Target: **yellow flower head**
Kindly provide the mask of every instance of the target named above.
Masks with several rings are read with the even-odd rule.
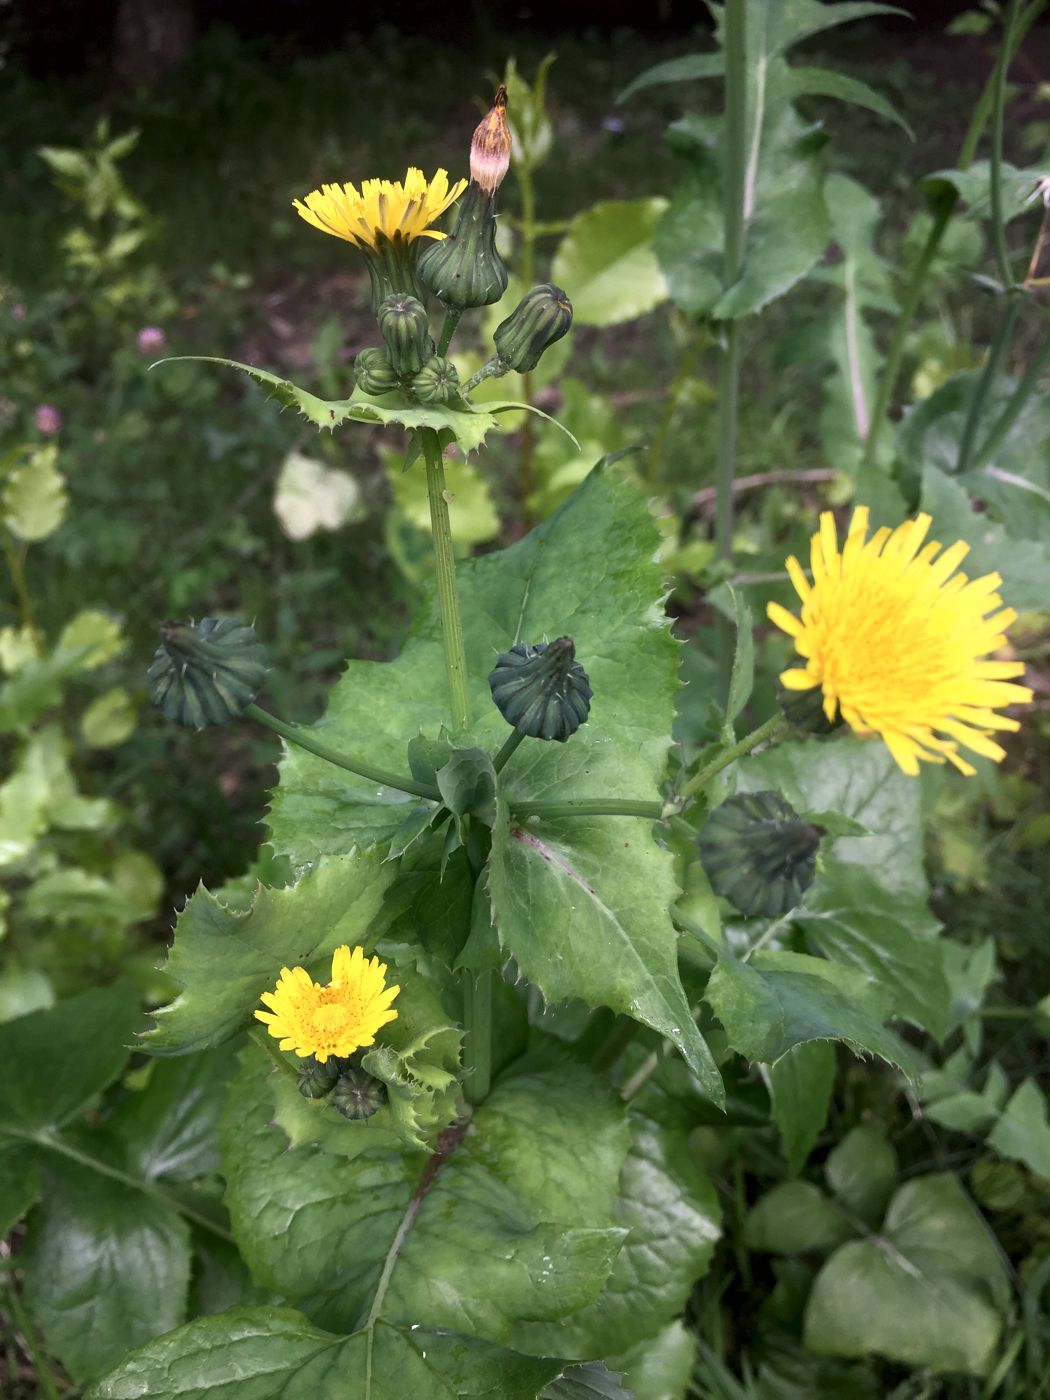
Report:
[[[806,667],[782,672],[781,683],[791,691],[822,687],[824,713],[833,721],[838,711],[856,733],[880,735],[903,771],[917,776],[920,760],[949,761],[969,776],[976,770],[958,754],[959,745],[998,761],[1005,752],[991,737],[991,730],[1018,730],[1018,722],[995,712],[1000,707],[1032,700],[1032,691],[1009,680],[1024,673],[1023,663],[985,659],[1005,644],[1005,631],[1017,616],[996,593],[1002,581],[998,573],[971,580],[956,570],[970,548],[961,541],[944,550],[938,542],[923,543],[932,521],[924,514],[892,530],[882,527],[868,539],[868,508],[856,508],[841,552],[832,513],[823,513],[811,546],[812,585],[795,557],[787,560],[789,576],[802,602],[801,619],[774,602],[767,605],[769,619],[791,636]]]
[[[314,1056],[322,1065],[330,1056],[343,1057],[374,1043],[378,1029],[397,1018],[398,1012],[388,1008],[400,991],[400,986],[386,987],[387,966],[376,957],[366,960],[362,947],[342,946],[334,950],[331,981],[326,987],[313,982],[304,967],[283,968],[275,990],[261,995],[261,999],[272,1011],[255,1011],[255,1017],[267,1025],[268,1034],[279,1040],[281,1050],[293,1050],[300,1057]]]
[[[376,179],[364,181],[360,191],[352,184],[326,184],[306,196],[305,202],[293,201],[300,216],[322,231],[350,242],[356,246],[377,249],[380,235],[391,241],[398,235],[406,244],[419,237],[441,240],[447,235],[429,227],[455,202],[468,183],[462,179],[450,186],[447,172],[440,168],[429,183],[419,168],[409,168],[403,183]]]

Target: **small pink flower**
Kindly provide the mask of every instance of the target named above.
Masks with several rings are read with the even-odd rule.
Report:
[[[11,318],[17,322],[21,322],[26,319],[27,311],[25,304],[19,302],[14,304],[11,308]]]
[[[52,436],[58,433],[62,427],[62,417],[60,412],[55,406],[48,404],[39,404],[35,411],[35,424],[38,431],[45,436]]]
[[[155,326],[149,326],[141,328],[137,335],[137,343],[140,353],[144,355],[161,354],[166,348],[167,344],[164,330]]]

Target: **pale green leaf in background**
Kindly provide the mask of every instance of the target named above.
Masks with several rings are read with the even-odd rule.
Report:
[[[81,731],[85,741],[92,747],[100,748],[113,747],[124,742],[134,731],[137,714],[135,702],[125,688],[117,686],[93,700],[81,717]]]
[[[873,1230],[881,1220],[898,1179],[898,1166],[896,1154],[884,1136],[872,1125],[860,1124],[853,1128],[833,1148],[825,1164],[825,1175],[830,1189],[838,1200]]]
[[[953,1176],[935,1174],[908,1182],[895,1193],[878,1238],[847,1243],[832,1256],[816,1279],[805,1313],[805,1343],[812,1351],[846,1357],[876,1354],[915,1367],[981,1376],[990,1369],[999,1341],[1010,1289],[996,1244]]]
[[[12,470],[4,481],[0,506],[3,521],[13,534],[27,542],[36,542],[45,539],[55,531],[64,519],[68,504],[68,493],[64,477],[57,467],[58,450],[56,443],[50,443],[35,450],[25,464]]]
[[[1026,1078],[1008,1100],[999,1120],[989,1135],[988,1142],[1000,1155],[1023,1163],[1038,1177],[1050,1178],[1050,1125],[1047,1120],[1047,1106],[1045,1097],[1034,1079]]]
[[[667,298],[667,285],[652,248],[652,232],[667,207],[666,199],[654,197],[632,201],[604,201],[576,215],[555,255],[551,275],[554,282],[565,289],[572,301],[575,319],[580,325],[609,326],[646,314]]]
[[[833,1044],[822,1039],[797,1043],[769,1068],[766,1079],[770,1092],[773,1118],[779,1131],[789,1172],[795,1176],[802,1169],[826,1122],[835,1077],[836,1059]]]

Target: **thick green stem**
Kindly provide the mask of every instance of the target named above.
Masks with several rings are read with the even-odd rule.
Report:
[[[491,1085],[492,997],[492,971],[484,971],[474,977],[467,971],[463,975],[464,1013],[464,1092],[468,1102],[474,1105],[480,1104],[488,1095]]]
[[[436,572],[436,576],[453,730],[459,733],[469,726],[470,714],[464,640],[456,587],[455,564],[442,455],[436,430],[423,427],[420,431],[426,464],[428,493]]]
[[[279,719],[253,703],[245,709],[245,715],[261,723],[291,743],[338,767],[381,785],[435,801],[440,800],[440,794],[434,786],[414,781],[412,777],[379,767],[358,756],[341,753],[321,743],[299,727]]]
[[[957,461],[957,472],[967,471],[973,448],[973,444],[983,408],[1011,338],[1012,332],[1020,307],[1020,297],[1016,294],[1008,296],[999,325],[980,379],[969,407],[960,443]]]
[[[664,808],[662,803],[640,800],[597,799],[560,802],[511,803],[511,814],[517,818],[536,816],[549,818],[605,816],[623,816],[658,820],[663,816]]]
[[[1018,20],[1019,0],[1009,0],[1004,21],[1004,29],[998,61],[994,75],[991,154],[990,161],[990,202],[993,246],[998,274],[1004,288],[1009,288],[1014,280],[1007,250],[1002,201],[1002,170],[1005,98],[1007,73],[1013,53],[1013,34]]]
[[[488,378],[501,377],[508,371],[497,355],[480,367],[462,386],[461,393],[465,396]]]
[[[937,208],[928,237],[905,292],[881,379],[864,448],[864,461],[869,464],[874,461],[880,433],[895,389],[912,320],[919,304],[927,276],[958,202],[948,194]],[[977,103],[956,163],[959,169],[967,170],[973,161],[993,104],[998,66],[987,82]],[[1008,37],[1004,36],[1003,63],[1007,68],[1028,31],[1044,7],[1046,0],[1033,0],[1013,26]]]
[[[523,740],[527,737],[523,731],[513,730],[493,760],[493,765],[497,774],[501,772],[504,767]]]
[[[449,307],[446,312],[436,354],[442,356],[446,354],[462,314],[462,310]]]
[[[739,280],[745,248],[747,181],[747,95],[746,0],[726,0],[724,11],[725,103],[725,188],[723,286],[727,289]],[[733,481],[736,465],[740,364],[739,327],[735,319],[724,326],[725,345],[719,371],[718,402],[719,426],[716,472],[716,511],[715,534],[717,558],[731,561],[734,511]],[[716,623],[720,693],[724,699],[728,689],[732,652],[732,631],[730,621],[719,614]],[[753,133],[755,144],[761,139],[759,130]],[[760,114],[752,113],[752,120],[758,123]]]
[[[153,1182],[126,1173],[101,1160],[80,1151],[63,1139],[45,1131],[24,1134],[26,1140],[132,1189],[161,1202],[205,1230],[228,1242],[233,1242],[233,1237],[226,1229]]]
[[[1014,426],[1027,403],[1035,391],[1042,375],[1050,365],[1050,338],[1047,338],[1030,364],[1024,376],[1005,406],[998,420],[983,443],[974,454],[968,467],[972,471],[980,470],[988,464]]]
[[[723,750],[721,754],[706,765],[685,784],[680,793],[681,799],[687,799],[699,792],[711,778],[738,759],[746,755],[762,744],[776,742],[789,732],[790,724],[784,716],[778,713],[733,745]]]

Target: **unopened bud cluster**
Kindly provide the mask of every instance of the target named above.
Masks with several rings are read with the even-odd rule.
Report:
[[[311,1100],[324,1100],[350,1120],[371,1118],[385,1104],[387,1097],[386,1086],[361,1068],[355,1055],[344,1058],[329,1058],[323,1065],[311,1056],[298,1069],[297,1084],[300,1094]]]

